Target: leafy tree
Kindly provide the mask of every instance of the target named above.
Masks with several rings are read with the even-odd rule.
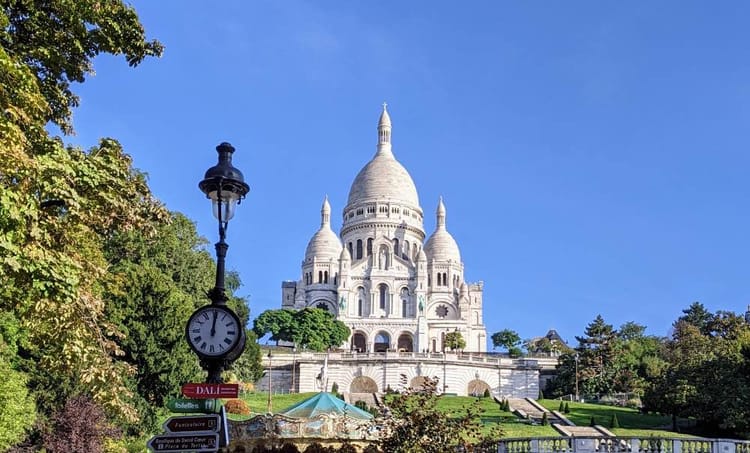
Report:
[[[285,309],[278,310],[267,310],[261,313],[253,322],[253,330],[259,339],[269,333],[271,334],[270,339],[278,344],[279,341],[292,342],[293,322],[295,310]]]
[[[437,409],[437,379],[427,378],[419,389],[406,388],[391,399],[388,406],[393,416],[377,422],[384,424],[383,435],[380,441],[380,446],[383,451],[395,453],[442,453],[451,447],[460,445],[464,448],[480,447],[483,441],[480,431],[482,427],[480,403],[478,399],[470,406],[465,408],[465,412],[452,417],[446,417],[444,413]],[[487,439],[500,437],[501,431],[498,427]]]
[[[452,351],[456,350],[460,350],[464,349],[466,345],[466,341],[464,339],[462,335],[459,331],[448,332],[445,336],[445,346],[452,350]]]
[[[66,133],[72,132],[71,120],[72,108],[78,105],[79,98],[71,91],[71,82],[84,82],[86,74],[93,74],[93,58],[99,54],[124,55],[130,66],[136,66],[148,56],[160,56],[163,47],[158,41],[146,41],[143,28],[134,9],[121,1],[78,0],[73,2],[62,0],[36,1],[28,0],[22,1],[2,0],[1,5],[0,44],[10,57],[30,69],[48,106],[43,116],[44,122],[50,121],[56,124]]]
[[[275,341],[287,341],[299,346],[317,351],[324,351],[329,348],[339,346],[345,342],[350,334],[349,328],[342,322],[335,319],[331,313],[323,309],[309,307],[299,310],[266,310],[254,320],[254,332],[260,337],[271,332],[271,339]]]
[[[317,351],[323,351],[329,348],[339,346],[345,342],[350,334],[350,329],[342,322],[335,319],[331,313],[326,310],[315,308],[305,308],[294,313],[294,326],[295,330],[291,338],[295,344]]]
[[[515,348],[521,343],[521,339],[518,333],[512,330],[508,329],[503,329],[503,330],[496,332],[491,335],[491,340],[493,345],[493,349],[500,347],[502,347],[509,351],[513,348]]]
[[[115,140],[106,139],[88,151],[63,146],[61,140],[50,137],[45,127],[50,120],[69,133],[70,107],[77,103],[69,82],[83,80],[83,72],[90,71],[92,58],[99,53],[125,54],[132,65],[161,50],[157,43],[147,43],[135,13],[121,2],[65,1],[3,1],[0,10],[0,111],[5,112],[0,117],[0,282],[0,312],[9,314],[17,330],[17,356],[11,361],[13,369],[26,373],[41,410],[47,413],[62,405],[72,394],[87,393],[111,412],[132,420],[137,418],[126,383],[133,370],[111,358],[121,352],[112,340],[113,326],[103,317],[102,282],[108,268],[101,246],[112,233],[137,229],[149,232],[152,220],[165,217],[165,210],[152,198],[143,174],[132,168],[130,159]]]
[[[599,314],[592,322],[587,325],[584,336],[576,337],[579,343],[576,349],[579,357],[579,379],[584,393],[597,395],[609,393],[613,389],[612,378],[614,370],[612,366],[615,355],[614,345],[617,333],[610,324],[606,323]]]
[[[712,314],[706,309],[702,303],[695,301],[687,309],[683,310],[683,315],[677,321],[683,321],[699,329],[702,334],[709,334],[710,330],[710,326],[714,318]]]

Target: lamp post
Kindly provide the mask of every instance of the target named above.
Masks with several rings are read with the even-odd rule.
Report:
[[[578,355],[577,351],[575,356],[576,364],[576,401],[578,401]]]
[[[267,410],[267,414],[272,414],[272,375],[272,354],[270,349],[267,356],[268,358],[269,369],[268,380],[268,389]]]
[[[215,245],[217,259],[215,285],[207,294],[212,304],[198,308],[191,316],[186,327],[186,336],[188,343],[199,357],[202,368],[208,372],[207,383],[222,383],[221,373],[243,353],[246,340],[245,327],[234,311],[226,305],[227,299],[225,288],[225,260],[228,247],[225,238],[229,220],[233,217],[236,207],[249,191],[249,186],[245,183],[242,172],[232,165],[232,155],[235,150],[229,143],[224,142],[216,147],[218,154],[218,163],[206,171],[204,178],[199,184],[199,188],[212,202],[214,215],[218,221],[219,233],[219,240]]]

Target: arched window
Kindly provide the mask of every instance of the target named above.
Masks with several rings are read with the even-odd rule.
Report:
[[[442,277],[443,283],[444,286],[448,286],[447,279],[447,274],[445,273],[443,273],[443,279]]]
[[[323,283],[323,275],[322,271],[319,271],[318,276],[318,283]]]
[[[358,239],[356,245],[356,259],[362,259],[363,247],[362,240],[360,239]]]
[[[397,257],[398,256],[400,255],[399,240],[396,238],[393,239],[394,249],[394,253]]]
[[[372,254],[373,243],[373,239],[372,238],[368,238],[367,241],[367,256],[371,256]]]
[[[363,316],[363,305],[364,303],[361,297],[358,300],[358,316]]]
[[[323,283],[328,283],[328,271],[325,271],[324,274],[324,279]]]
[[[353,251],[353,246],[352,242],[349,242],[348,245],[348,249],[350,257],[352,257],[354,256]]]
[[[335,273],[333,281],[333,284],[335,285],[339,284],[338,283],[337,279],[338,280],[337,276],[338,278],[338,273]]]
[[[379,305],[381,310],[386,310],[388,292],[387,294],[387,286],[384,284],[380,284],[378,288],[379,290],[379,300],[380,304]]]
[[[403,251],[403,258],[408,260],[410,256],[410,246],[409,242],[405,240],[404,242]]]
[[[428,274],[428,287],[430,287],[432,285],[431,280],[431,275]]]
[[[442,275],[443,274],[439,273],[437,275],[437,286],[442,286]]]

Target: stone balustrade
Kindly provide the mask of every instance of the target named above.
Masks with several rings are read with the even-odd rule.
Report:
[[[511,438],[498,441],[497,446],[497,453],[553,453],[576,452],[583,453],[606,452],[617,453],[621,452],[668,453],[750,453],[750,441],[725,439],[682,438],[642,437],[541,437],[539,438]]]

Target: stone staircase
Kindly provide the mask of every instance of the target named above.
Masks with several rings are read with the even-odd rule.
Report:
[[[562,435],[566,437],[583,437],[587,438],[598,437],[614,437],[614,434],[610,432],[605,428],[601,426],[590,427],[588,426],[576,426],[562,414],[557,411],[550,411],[542,406],[534,400],[529,398],[509,398],[508,401],[512,412],[523,418],[528,418],[538,423],[541,421],[545,413],[551,426]]]
[[[562,424],[567,423],[556,415],[529,398],[508,398],[511,411],[524,418],[529,418],[536,422],[540,422],[546,412],[550,425],[557,423]]]

